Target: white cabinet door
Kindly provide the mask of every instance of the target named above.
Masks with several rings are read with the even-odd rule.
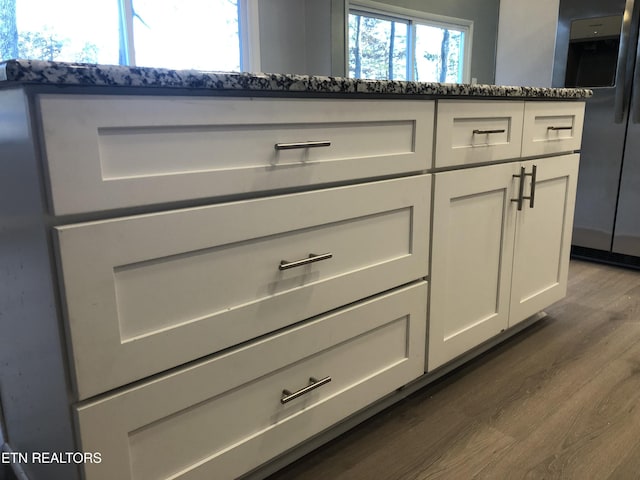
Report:
[[[503,164],[435,174],[433,210],[432,242],[431,303],[427,370],[430,371],[499,333],[508,326],[510,287],[516,207],[511,198],[517,195],[518,178],[512,177],[519,172],[519,164]]]
[[[565,296],[567,285],[567,278],[578,169],[579,155],[574,154],[522,163],[527,173],[531,173],[534,165],[536,166],[536,177],[533,209],[528,201],[524,203],[523,210],[517,215],[510,315],[510,326],[523,320]],[[531,181],[528,175],[525,195],[530,196]]]

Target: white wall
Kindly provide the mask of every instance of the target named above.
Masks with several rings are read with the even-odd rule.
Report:
[[[328,0],[261,0],[259,4],[259,22],[261,69],[263,72],[278,73],[291,73],[317,75],[331,75],[332,27],[332,3]]]
[[[332,43],[331,12],[331,2],[324,0],[306,0],[305,22],[306,28],[306,73],[312,75],[331,75],[331,47]]]
[[[261,68],[262,72],[277,73],[305,73],[306,67],[306,45],[305,24],[301,19],[305,19],[305,4],[297,0],[262,0],[259,4],[259,24]]]
[[[559,0],[501,0],[497,43],[495,83],[501,85],[520,85],[546,87],[551,87],[555,47],[555,43],[559,4]]]

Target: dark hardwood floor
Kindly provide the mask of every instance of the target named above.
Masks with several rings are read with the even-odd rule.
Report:
[[[303,479],[341,480],[504,479],[640,479],[640,272],[572,259],[568,297],[546,310],[548,317],[442,379],[386,410],[274,475],[268,480]]]

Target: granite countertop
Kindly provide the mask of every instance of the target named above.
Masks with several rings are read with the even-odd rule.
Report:
[[[345,93],[399,95],[414,95],[437,96],[547,98],[570,99],[583,99],[591,96],[593,91],[585,89],[551,88],[465,84],[450,84],[404,81],[368,80],[336,77],[287,74],[216,72],[110,65],[98,65],[41,61],[37,60],[9,60],[0,64],[0,87],[15,85],[90,86],[168,88],[247,92],[304,92],[317,94],[328,93]]]

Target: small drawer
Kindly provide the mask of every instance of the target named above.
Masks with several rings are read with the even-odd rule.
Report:
[[[171,368],[391,288],[427,276],[431,175],[419,176],[330,189],[65,226],[56,228],[67,321],[78,398],[82,399]]]
[[[327,99],[313,99],[65,95],[47,94],[38,97],[53,213],[57,215],[78,213],[298,187],[426,170],[431,163],[434,114],[434,101]]]
[[[524,102],[518,101],[471,101],[443,100],[438,103],[436,138],[435,168],[482,163],[519,157],[521,150],[522,127]]]
[[[103,462],[84,465],[86,480],[220,479],[232,479],[258,466],[421,375],[424,370],[427,295],[426,282],[417,283],[282,332],[107,397],[78,406],[75,411],[82,451],[101,452]],[[299,396],[283,403],[292,393]],[[320,382],[315,389],[312,378]]]
[[[552,102],[525,102],[522,153],[523,157],[576,151],[580,149],[584,118],[585,102]]]

